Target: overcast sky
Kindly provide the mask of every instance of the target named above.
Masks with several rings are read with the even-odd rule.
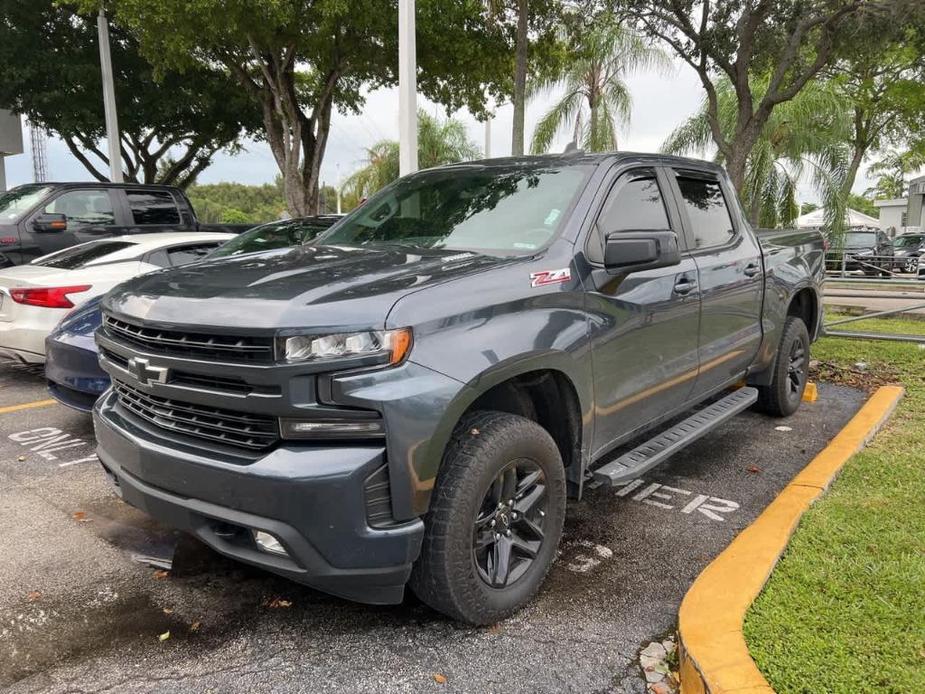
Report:
[[[621,149],[644,152],[655,152],[674,126],[698,109],[703,94],[699,79],[689,67],[679,64],[668,77],[639,72],[628,79],[633,101],[632,121],[617,132]],[[381,89],[369,94],[363,112],[357,116],[345,116],[338,113],[333,117],[329,142],[322,169],[323,182],[333,185],[363,164],[365,149],[382,138],[398,139],[398,89]],[[247,141],[243,152],[235,156],[220,154],[198,180],[202,183],[228,181],[255,184],[272,182],[278,171],[267,144]],[[68,151],[62,142],[53,139],[48,142],[49,169],[52,180],[91,180],[91,176]],[[512,107],[508,105],[498,109],[492,124],[492,157],[510,154]],[[32,166],[27,144],[27,154],[6,158],[7,186],[12,186],[32,181]],[[481,148],[484,142],[485,126],[464,110],[453,115],[466,124],[471,138]],[[533,127],[554,99],[548,97],[529,103],[527,110],[528,147]],[[446,115],[444,109],[421,98],[419,105],[442,118]],[[801,202],[817,199],[810,186],[803,184],[800,190]],[[567,132],[561,134],[552,150],[560,152],[570,138]],[[862,171],[855,186],[856,193],[870,186]]]

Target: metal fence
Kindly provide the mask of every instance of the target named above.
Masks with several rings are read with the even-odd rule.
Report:
[[[865,331],[835,330],[831,328],[874,318],[880,318],[908,313],[925,309],[925,266],[920,266],[918,258],[915,259],[915,273],[908,272],[912,265],[907,259],[890,256],[852,256],[848,253],[830,250],[826,257],[828,285],[826,291],[826,298],[836,298],[909,300],[915,303],[885,310],[877,310],[824,323],[823,330],[826,336],[850,339],[881,340],[916,343],[925,345],[925,315],[923,315],[923,335],[915,335]],[[871,290],[863,291],[873,285]]]

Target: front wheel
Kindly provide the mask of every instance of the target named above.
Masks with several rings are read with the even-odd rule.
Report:
[[[492,624],[514,613],[535,595],[554,560],[565,516],[566,484],[563,464],[557,446],[547,431],[527,418],[499,412],[478,412],[464,418],[457,428],[445,454],[427,518],[421,554],[412,573],[410,584],[417,596],[429,606],[456,619],[478,625]]]
[[[810,354],[810,341],[807,327],[801,318],[791,316],[786,319],[773,370],[772,380],[769,385],[759,387],[759,397],[757,405],[759,409],[774,416],[785,417],[794,413],[798,408],[808,381]]]

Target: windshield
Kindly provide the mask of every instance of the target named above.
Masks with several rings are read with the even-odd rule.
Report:
[[[27,212],[51,191],[49,186],[22,185],[0,194],[0,223],[15,223]]]
[[[211,253],[208,259],[232,256],[300,245],[313,239],[331,226],[333,220],[329,221],[309,220],[288,220],[263,225],[247,231],[235,237]]]
[[[910,247],[917,248],[925,242],[925,236],[906,235],[895,238],[893,242],[894,247],[899,248],[908,248]]]
[[[31,265],[68,270],[80,269],[86,265],[107,255],[135,245],[131,242],[115,241],[101,241],[90,242],[62,250],[31,262]]]
[[[845,244],[849,246],[872,246],[876,245],[877,232],[848,232],[845,238]]]
[[[504,167],[464,166],[427,171],[395,181],[318,240],[319,244],[358,246],[406,245],[411,247],[468,250],[500,255],[529,254],[547,245],[558,232],[572,204],[593,167],[585,165],[564,165],[537,164]]]

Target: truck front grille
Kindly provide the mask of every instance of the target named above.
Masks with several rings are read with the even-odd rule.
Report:
[[[152,352],[166,355],[229,362],[266,363],[272,362],[275,356],[272,337],[217,335],[140,326],[105,315],[104,322],[106,332],[111,339]]]
[[[119,381],[114,381],[113,385],[120,405],[134,415],[160,428],[168,431],[250,450],[261,450],[270,447],[280,439],[277,420],[271,417],[182,402],[148,394]]]

